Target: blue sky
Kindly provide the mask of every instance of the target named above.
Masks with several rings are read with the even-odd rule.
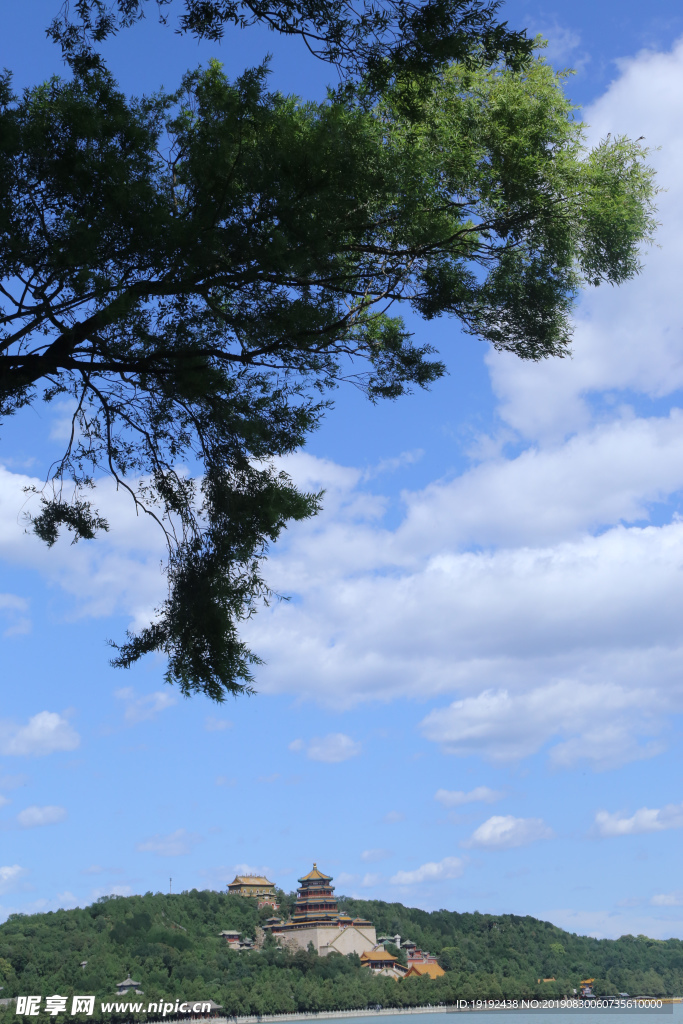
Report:
[[[225,886],[236,870],[262,870],[288,890],[316,859],[343,892],[426,907],[532,914],[579,932],[612,937],[628,932],[683,937],[681,718],[683,710],[683,310],[680,296],[683,226],[683,17],[673,1],[580,3],[542,5],[512,1],[503,8],[510,24],[546,34],[550,60],[577,69],[568,91],[585,109],[589,140],[620,132],[648,138],[662,183],[658,247],[645,252],[645,272],[632,284],[585,294],[577,311],[573,359],[531,366],[494,353],[447,321],[412,326],[442,352],[450,373],[429,392],[373,408],[352,390],[341,390],[323,428],[287,467],[298,480],[327,488],[325,512],[314,522],[292,529],[270,557],[269,579],[293,600],[262,612],[249,627],[249,639],[267,661],[257,678],[258,695],[218,707],[203,699],[185,700],[163,683],[163,664],[153,658],[126,673],[109,668],[106,641],[141,621],[162,594],[160,538],[104,483],[99,492],[114,529],[104,541],[46,550],[21,530],[22,489],[60,449],[64,409],[35,410],[3,425],[0,452],[0,605],[0,913],[85,904],[103,893]],[[329,73],[293,44],[258,30],[201,47],[149,22],[108,45],[108,60],[127,90],[173,87],[186,68],[217,54],[234,75],[271,50],[274,85],[311,96],[321,96]],[[7,10],[1,58],[22,87],[61,70],[58,54],[42,35],[57,0]]]

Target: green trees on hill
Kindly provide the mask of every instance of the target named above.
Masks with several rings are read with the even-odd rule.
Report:
[[[517,982],[536,983],[538,978],[557,978],[557,984],[547,983],[542,988],[546,995],[567,993],[581,978],[596,977],[595,994],[612,995],[624,990],[634,994],[680,994],[683,990],[683,943],[676,939],[664,941],[626,935],[617,940],[600,940],[567,932],[549,923],[528,916],[465,914],[443,910],[431,913],[399,904],[343,898],[343,904],[349,913],[370,918],[381,934],[399,934],[438,954],[445,970],[463,978],[463,985],[484,976],[495,977],[508,994]]]
[[[344,900],[347,911],[372,919],[381,933],[399,933],[439,956],[447,975],[435,981],[414,977],[400,981],[371,975],[356,955],[319,957],[315,952],[282,950],[268,934],[261,949],[240,953],[229,949],[218,932],[233,929],[255,938],[266,911],[258,912],[254,901],[217,892],[194,890],[183,894],[103,898],[88,908],[33,915],[13,915],[0,928],[0,971],[3,996],[35,994],[94,994],[107,1001],[116,998],[116,985],[130,972],[145,993],[141,1001],[214,999],[231,1014],[272,1013],[364,1008],[378,1003],[386,1007],[414,1006],[460,999],[566,995],[582,977],[596,977],[596,993],[673,994],[683,992],[683,942],[674,938],[663,942],[628,935],[616,941],[593,939],[572,934],[531,917],[499,916],[441,911],[429,913],[397,904]],[[0,1024],[16,1020],[13,1006],[0,1010]],[[553,976],[558,980],[539,986],[537,978]]]

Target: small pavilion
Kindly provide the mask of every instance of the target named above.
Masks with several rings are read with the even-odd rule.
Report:
[[[133,992],[136,994],[144,994],[140,988],[140,982],[133,980],[129,974],[125,980],[116,984],[117,993],[123,995]]]

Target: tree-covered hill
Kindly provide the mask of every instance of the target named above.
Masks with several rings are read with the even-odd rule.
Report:
[[[633,994],[683,994],[683,941],[676,939],[661,941],[642,936],[623,935],[619,940],[600,940],[567,932],[549,923],[527,916],[463,913],[441,910],[429,913],[416,908],[408,908],[399,903],[345,899],[343,904],[350,913],[372,919],[381,935],[399,934],[416,942],[418,946],[439,953],[449,950],[443,957],[445,967],[475,974],[482,972],[505,978],[554,978],[570,980],[575,988],[577,980],[594,976],[597,980],[595,990],[609,995],[623,990]]]
[[[194,890],[186,893],[103,898],[86,908],[31,915],[13,914],[0,928],[0,982],[3,996],[38,994],[93,994],[108,1000],[116,995],[116,986],[129,972],[141,985],[145,1000],[213,999],[232,1014],[355,1008],[378,1004],[389,1007],[453,1001],[458,998],[543,996],[567,994],[585,977],[596,977],[595,992],[670,995],[683,993],[683,942],[676,939],[661,941],[629,935],[613,942],[574,935],[532,917],[498,916],[440,911],[431,913],[393,903],[339,900],[350,913],[372,919],[381,935],[398,933],[440,956],[447,975],[433,982],[426,978],[394,979],[373,977],[355,955],[319,957],[314,952],[281,950],[268,935],[261,950],[237,952],[229,949],[218,932],[235,928],[254,938],[269,909],[259,912],[254,901],[217,892]],[[0,1011],[0,1021],[15,1019],[13,1006]],[[556,977],[556,982],[538,984],[541,977]],[[102,1016],[97,1002],[95,1017]]]

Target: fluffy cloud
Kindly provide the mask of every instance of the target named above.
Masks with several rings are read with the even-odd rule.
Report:
[[[571,362],[548,360],[532,365],[503,355],[493,354],[489,360],[494,386],[501,401],[500,414],[517,430],[529,437],[563,436],[566,432],[583,429],[593,416],[592,401],[596,394],[629,390],[655,398],[673,393],[683,385],[683,364],[680,353],[680,269],[683,258],[683,206],[680,173],[683,143],[683,39],[668,53],[644,53],[620,62],[620,72],[604,95],[584,112],[591,142],[623,132],[633,138],[644,136],[653,149],[650,160],[658,172],[659,184],[666,190],[658,198],[660,227],[657,236],[658,248],[644,252],[644,273],[617,289],[601,288],[587,293],[582,301]]]
[[[454,807],[473,802],[482,802],[489,803],[498,801],[504,796],[503,792],[493,790],[485,786],[480,786],[468,792],[460,791],[451,791],[444,789],[439,789],[436,793],[434,799],[445,807]]]
[[[304,751],[311,760],[330,763],[339,763],[359,755],[361,751],[361,745],[346,734],[340,733],[334,733],[321,737],[315,737],[306,745],[302,739],[293,740],[289,745],[289,749],[294,752]]]
[[[388,859],[393,855],[392,851],[384,849],[371,849],[362,851],[360,858],[364,863],[373,863]]]
[[[93,500],[110,524],[112,531],[93,542],[86,542],[73,546],[67,536],[62,538],[50,549],[34,535],[26,532],[17,520],[21,512],[30,509],[24,489],[34,487],[40,490],[45,481],[20,473],[14,473],[0,464],[0,556],[10,564],[21,565],[40,571],[50,587],[57,587],[72,600],[65,605],[65,615],[103,617],[119,612],[129,615],[133,629],[145,624],[164,595],[166,582],[159,570],[159,561],[164,555],[164,541],[160,530],[147,516],[138,516],[128,496],[118,491],[113,481],[105,478],[99,482],[93,493]]]
[[[181,828],[167,835],[155,835],[137,845],[137,850],[144,852],[151,852],[163,856],[179,856],[189,854],[194,846],[203,840],[198,834],[188,832],[185,828]]]
[[[65,807],[51,805],[41,807],[33,805],[26,808],[17,815],[17,821],[21,828],[30,828],[56,824],[62,821],[68,816]]]
[[[672,892],[654,895],[650,901],[651,905],[656,906],[683,906],[683,890],[678,890]]]
[[[633,713],[636,708],[646,714],[648,692],[645,688],[628,688],[601,682],[581,683],[570,680],[563,680],[516,695],[505,690],[485,691],[477,696],[454,702],[447,708],[432,712],[422,722],[422,733],[429,739],[442,744],[447,752],[464,756],[478,752],[496,761],[515,760],[538,751],[550,737],[564,736],[581,728],[582,738],[572,737],[556,745],[551,752],[551,760],[564,766],[582,758],[590,759],[598,766],[612,766],[620,761],[657,752],[658,747],[651,744],[639,747],[633,735]],[[647,730],[647,716],[640,724],[641,731]],[[650,722],[655,707],[650,707]]]
[[[125,701],[126,705],[124,715],[125,722],[130,726],[153,718],[162,711],[176,704],[176,698],[170,691],[159,691],[137,698],[132,688],[124,688],[115,692],[114,696],[118,699]]]
[[[605,837],[609,837],[641,834],[679,828],[683,828],[683,804],[671,804],[659,809],[641,808],[629,817],[620,812],[610,813],[606,811],[599,811],[595,816],[595,824],[598,834]]]
[[[428,862],[411,871],[402,870],[393,875],[390,880],[391,884],[406,886],[424,883],[437,882],[460,877],[465,869],[462,859],[454,857],[446,857],[438,862]]]
[[[505,816],[493,816],[479,826],[468,840],[463,842],[463,846],[472,848],[505,849],[524,846],[541,839],[548,839],[554,836],[553,830],[546,825],[541,818],[517,818],[511,815]]]
[[[0,866],[0,893],[4,893],[10,891],[15,888],[18,881],[27,873],[25,868],[15,864],[11,866]]]
[[[91,900],[95,901],[103,896],[127,896],[131,895],[133,891],[131,886],[127,885],[118,885],[111,887],[104,887],[93,889],[91,893]]]
[[[300,602],[278,606],[249,624],[250,641],[271,662],[258,679],[261,691],[297,693],[343,709],[362,701],[459,693],[453,708],[440,708],[423,722],[423,733],[455,754],[477,754],[502,761],[527,756],[552,741],[550,760],[562,767],[584,759],[603,769],[658,752],[657,738],[668,715],[683,710],[683,646],[677,609],[683,602],[683,523],[676,521],[663,526],[617,526],[550,545],[534,543],[469,552],[440,548],[439,524],[425,518],[421,526],[387,531],[354,504],[358,496],[356,476],[345,493],[338,484],[333,505],[317,522],[292,529],[288,550],[281,549],[270,564],[277,590],[299,594]],[[442,520],[457,524],[459,517],[485,522],[491,508],[508,510],[501,491],[469,504],[454,498]],[[332,470],[307,455],[293,465],[306,485],[325,486]],[[550,476],[547,453],[536,459],[539,483]],[[633,448],[622,425],[624,479]],[[417,537],[436,550],[421,557]],[[681,418],[669,417],[673,436],[683,425]],[[510,517],[521,524],[530,519],[526,509]],[[529,542],[540,521],[531,519],[526,527]],[[543,511],[547,503],[540,491],[534,505]],[[573,481],[565,481],[565,493],[573,500]],[[517,491],[529,491],[529,482],[524,476]],[[605,467],[615,461],[605,450]]]
[[[21,726],[7,722],[0,723],[0,753],[5,755],[28,756],[41,756],[60,751],[72,751],[80,745],[80,737],[64,717],[55,712],[43,711],[33,716],[26,725]]]
[[[18,596],[10,594],[0,594],[0,615],[7,619],[8,624],[2,634],[7,637],[30,632],[31,622],[27,615],[29,604],[27,600]]]
[[[224,731],[233,727],[233,723],[226,719],[219,719],[213,716],[207,716],[205,720],[205,731],[214,732]]]

